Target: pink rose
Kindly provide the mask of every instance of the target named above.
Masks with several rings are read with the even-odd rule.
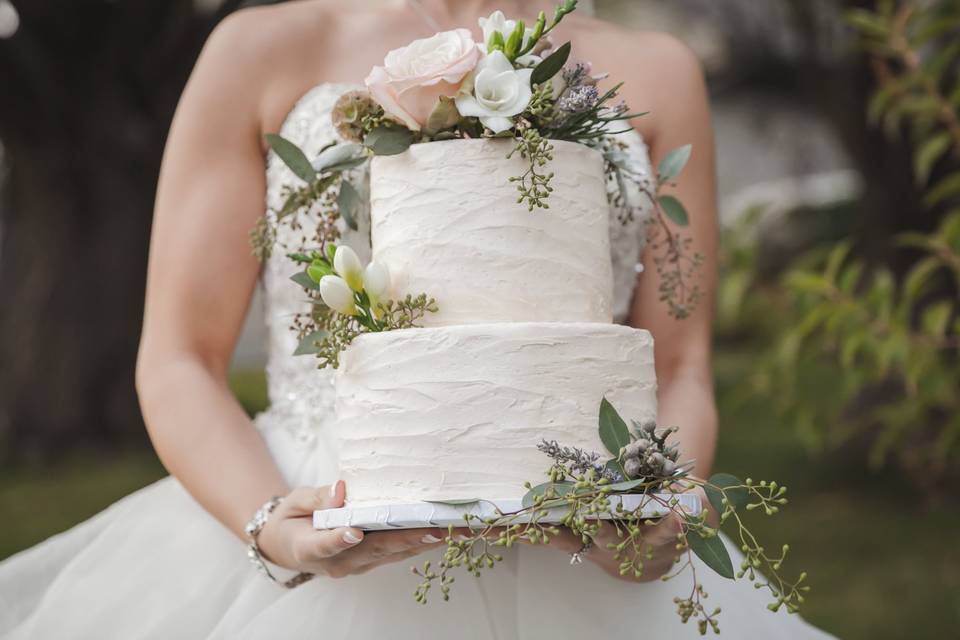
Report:
[[[383,108],[386,113],[400,120],[411,130],[420,130],[435,107],[441,96],[455,97],[465,76],[474,69],[480,58],[480,52],[468,29],[458,29],[450,31],[441,32],[429,38],[416,40],[408,46],[390,51],[387,55],[383,67],[375,66],[365,81],[371,95]]]

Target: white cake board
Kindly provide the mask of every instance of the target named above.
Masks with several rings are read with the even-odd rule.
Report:
[[[362,504],[333,509],[314,511],[313,524],[316,529],[330,529],[349,526],[367,531],[454,526],[465,526],[464,515],[471,514],[484,518],[496,517],[499,513],[517,512],[523,507],[520,499],[486,500],[460,505],[418,501],[402,503],[380,504]],[[612,509],[616,509],[617,501],[621,502],[625,511],[633,511],[641,507],[642,518],[652,518],[666,515],[670,510],[667,505],[672,504],[692,515],[699,515],[703,509],[699,496],[688,494],[675,494],[663,493],[651,495],[610,495]],[[538,521],[545,523],[558,523],[567,512],[565,505],[549,509],[547,516]],[[532,514],[524,513],[512,521],[518,524],[528,522]],[[602,514],[602,519],[611,519],[610,514]]]

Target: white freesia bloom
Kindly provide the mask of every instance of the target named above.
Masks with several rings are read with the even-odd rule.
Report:
[[[358,292],[363,289],[363,268],[359,258],[355,252],[349,247],[345,245],[339,245],[336,250],[334,257],[333,264],[335,271],[342,277],[352,290]]]
[[[380,263],[372,262],[365,268],[363,279],[364,289],[372,301],[379,301],[388,291],[390,287],[390,275],[386,266]]]
[[[497,10],[491,14],[488,18],[479,18],[478,22],[483,34],[483,41],[481,45],[483,52],[486,52],[489,41],[493,33],[499,31],[505,40],[509,37],[516,27],[516,20],[507,20],[502,11]],[[541,60],[540,57],[532,54],[528,54],[518,58],[517,62],[524,66],[537,63]],[[526,47],[529,42],[533,32],[533,27],[525,27],[524,34],[521,45],[521,50]]]
[[[321,297],[325,304],[335,311],[345,315],[356,315],[357,311],[353,292],[350,287],[344,279],[338,276],[327,275],[322,278],[319,283],[319,290]]]
[[[481,123],[496,134],[510,129],[514,124],[511,118],[523,112],[532,98],[531,79],[532,69],[522,69],[516,70],[504,54],[499,51],[494,51],[481,60],[474,73],[465,82],[461,93],[456,99],[456,106],[461,115],[479,117]]]

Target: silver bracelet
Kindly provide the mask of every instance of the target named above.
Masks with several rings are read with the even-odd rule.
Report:
[[[267,576],[271,581],[291,589],[308,581],[314,577],[313,573],[301,572],[287,580],[282,582],[273,575],[267,566],[258,544],[258,537],[267,522],[270,515],[283,500],[281,496],[274,496],[260,507],[245,527],[245,532],[248,536],[250,541],[247,548],[247,556],[260,572]]]

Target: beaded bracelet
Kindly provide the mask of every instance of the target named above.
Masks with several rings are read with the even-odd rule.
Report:
[[[274,496],[260,507],[245,527],[245,532],[250,540],[247,549],[247,556],[260,572],[267,576],[271,581],[291,589],[308,581],[314,577],[313,573],[301,572],[287,580],[282,582],[273,575],[266,564],[258,544],[258,537],[267,522],[270,515],[283,500],[281,496]]]

